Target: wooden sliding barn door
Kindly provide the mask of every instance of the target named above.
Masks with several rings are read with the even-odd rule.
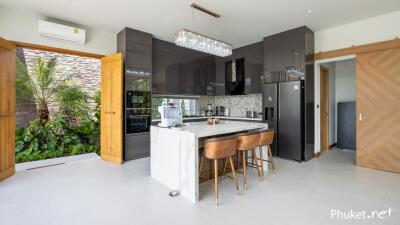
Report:
[[[0,181],[1,181],[15,173],[15,137],[16,115],[16,52],[15,45],[8,42],[0,37]]]
[[[101,127],[100,142],[101,140],[100,150],[102,159],[116,163],[123,163],[123,126],[122,122],[123,84],[123,73],[122,69],[123,63],[122,58],[122,54],[118,53],[113,55],[107,56],[101,59],[101,112],[100,121]]]
[[[371,168],[400,173],[400,48],[394,48],[390,49],[370,52],[356,55],[356,89],[357,97],[356,101],[357,107],[357,146],[356,157],[357,165]]]

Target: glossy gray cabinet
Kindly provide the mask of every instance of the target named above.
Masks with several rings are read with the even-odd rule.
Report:
[[[305,70],[306,60],[307,53],[309,54],[306,48],[310,48],[311,46],[306,45],[306,36],[311,32],[313,36],[313,32],[308,28],[304,26],[266,37],[265,36],[263,44],[264,52],[264,58],[263,62],[264,66],[264,83],[271,83],[285,81],[299,80],[299,78],[291,76],[286,72],[289,67],[294,66]],[[313,51],[313,45],[312,48]]]
[[[215,91],[213,84],[215,81],[215,61],[214,56],[180,47],[172,43],[156,39],[153,39],[153,82],[152,91],[154,94],[177,95],[214,95]]]
[[[133,109],[129,107],[125,107],[127,104],[127,98],[128,92],[137,91],[136,88],[128,87],[133,81],[128,77],[132,78],[132,75],[127,75],[127,70],[142,71],[150,72],[150,76],[145,79],[139,79],[142,80],[146,80],[146,84],[151,84],[152,58],[152,34],[147,33],[129,28],[125,28],[117,34],[117,51],[123,53],[124,67],[124,113],[123,117],[124,125],[124,160],[126,161],[150,156],[150,136],[149,132],[127,133],[128,122],[128,118],[136,116],[132,113]],[[151,121],[151,115],[147,114],[147,119]]]
[[[225,83],[228,82],[226,79],[226,63],[235,60],[244,58],[244,90],[243,94],[247,94],[262,93],[260,88],[263,72],[263,41],[245,46],[239,48],[233,49],[233,54],[228,57],[215,57],[216,78],[215,91],[215,95],[230,95],[226,91]]]
[[[128,67],[134,68],[150,70],[152,69],[152,36],[151,34],[129,28],[125,28],[117,34],[117,50],[123,54],[125,68],[130,68]]]

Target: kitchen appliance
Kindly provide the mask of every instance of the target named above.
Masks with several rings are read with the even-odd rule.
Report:
[[[205,115],[208,116],[214,116],[214,110],[213,112],[212,107],[213,109],[212,104],[208,104],[207,107],[207,109],[205,111]]]
[[[176,106],[172,103],[167,103],[165,100],[160,107],[159,105],[158,108],[158,112],[160,113],[161,117],[161,123],[159,123],[159,126],[162,127],[171,127],[178,126],[182,124],[182,112],[180,107]]]
[[[257,118],[258,116],[258,115],[257,111],[246,111],[246,117],[249,118]]]
[[[225,109],[224,116],[228,116],[229,118],[230,114],[230,109],[226,108]]]
[[[218,116],[225,116],[225,107],[223,106],[216,106],[216,111],[215,115]]]
[[[273,154],[283,158],[299,161],[305,160],[305,146],[304,113],[305,113],[304,106],[304,81],[291,81],[287,82],[273,83],[267,84],[263,84],[262,88],[263,98],[263,120],[268,123],[269,128],[274,128],[276,134],[275,139],[271,148]]]
[[[246,59],[242,58],[240,59],[236,59],[225,63],[225,93],[228,95],[241,95],[245,94],[245,60]]]

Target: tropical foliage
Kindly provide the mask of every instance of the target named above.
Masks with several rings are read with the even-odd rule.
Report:
[[[76,85],[68,79],[62,80],[56,80],[56,71],[57,59],[53,58],[47,61],[41,58],[36,58],[32,71],[28,71],[21,62],[17,62],[17,103],[33,102],[36,106],[37,112],[37,119],[31,121],[28,127],[17,128],[16,133],[16,159],[17,163],[79,154],[99,151],[99,93],[92,97],[87,95],[80,86]],[[59,109],[57,112],[50,115],[49,104],[57,104]],[[96,107],[89,107],[88,100],[93,98],[96,103]]]

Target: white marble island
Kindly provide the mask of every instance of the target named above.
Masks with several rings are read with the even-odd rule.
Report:
[[[199,160],[198,154],[199,138],[211,137],[217,135],[229,134],[247,131],[267,127],[267,123],[229,121],[221,121],[221,124],[209,125],[205,121],[201,122],[188,123],[184,126],[180,128],[163,128],[155,126],[151,126],[151,177],[157,180],[167,186],[172,190],[179,190],[181,195],[194,203],[199,200]]]

